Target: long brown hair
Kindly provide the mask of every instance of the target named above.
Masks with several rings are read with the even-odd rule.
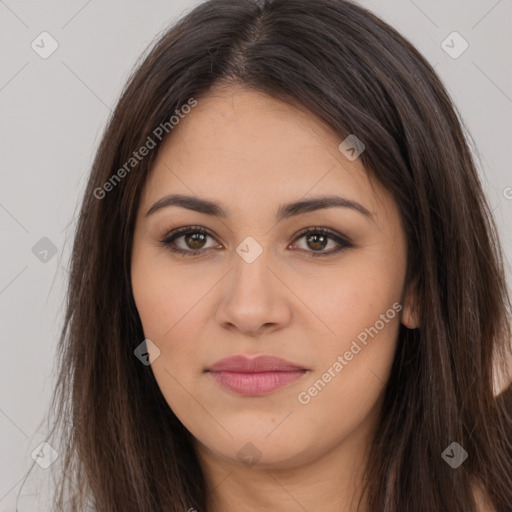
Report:
[[[149,366],[142,365],[133,352],[145,337],[131,291],[130,268],[134,226],[140,193],[162,142],[153,132],[193,98],[198,101],[216,84],[241,84],[313,113],[340,136],[340,141],[353,132],[367,146],[360,158],[368,172],[390,191],[399,207],[408,243],[407,283],[415,283],[421,327],[411,330],[401,325],[395,360],[370,452],[365,490],[370,511],[476,512],[473,490],[479,484],[498,511],[512,510],[512,388],[497,397],[492,385],[498,370],[507,376],[511,334],[511,311],[498,236],[457,111],[435,72],[412,45],[388,25],[364,8],[345,0],[209,0],[191,11],[157,41],[132,75],[112,115],[96,156],[82,203],[72,254],[65,323],[59,346],[59,377],[54,397],[55,433],[60,432],[60,455],[63,475],[54,509],[82,510],[88,497],[98,512],[207,510],[207,487],[190,435],[164,400]],[[440,455],[454,441],[468,452],[468,459],[455,470]],[[147,144],[150,136],[157,146],[133,166],[125,167],[135,151]],[[124,165],[121,181],[111,179]]]

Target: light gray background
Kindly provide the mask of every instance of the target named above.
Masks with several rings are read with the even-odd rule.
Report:
[[[45,432],[37,429],[44,417],[53,384],[55,347],[62,323],[69,251],[75,225],[74,218],[93,156],[109,114],[136,59],[157,34],[181,14],[197,5],[200,1],[68,0],[38,1],[0,0],[0,109],[1,151],[0,224],[1,228],[0,303],[2,338],[0,402],[0,511],[12,511],[23,478],[32,461],[31,453],[45,438]],[[482,179],[497,221],[507,260],[512,256],[512,175],[510,164],[512,141],[512,83],[511,62],[512,0],[506,0],[360,0],[361,4],[382,16],[415,44],[436,69],[456,103],[479,151]],[[440,45],[452,31],[458,31],[470,46],[457,60],[450,57]],[[42,31],[48,31],[60,46],[48,59],[42,59],[30,46]],[[59,250],[46,264],[33,255],[32,248],[42,237],[48,237]],[[506,263],[510,282],[510,264]],[[47,472],[38,466],[34,471]]]

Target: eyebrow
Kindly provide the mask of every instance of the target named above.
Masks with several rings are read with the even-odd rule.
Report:
[[[340,207],[352,209],[360,213],[372,221],[375,220],[369,210],[357,202],[335,195],[326,195],[303,200],[281,205],[278,209],[276,215],[276,222],[290,217],[332,207]],[[229,216],[229,212],[218,203],[206,199],[179,194],[170,194],[162,198],[152,205],[146,214],[146,217],[163,208],[173,206],[177,206],[205,214],[225,219]]]

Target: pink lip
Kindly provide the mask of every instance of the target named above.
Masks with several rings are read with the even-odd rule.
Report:
[[[248,358],[244,356],[234,356],[218,361],[207,370],[221,386],[238,393],[249,396],[256,396],[269,393],[298,379],[306,373],[307,369],[277,357],[271,356],[260,356],[253,358]]]

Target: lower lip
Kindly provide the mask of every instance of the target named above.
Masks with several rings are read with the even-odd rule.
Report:
[[[220,385],[232,391],[248,396],[258,396],[266,394],[297,380],[305,374],[307,370],[298,370],[296,371],[274,371],[255,373],[244,373],[227,371],[209,372],[216,380]]]

